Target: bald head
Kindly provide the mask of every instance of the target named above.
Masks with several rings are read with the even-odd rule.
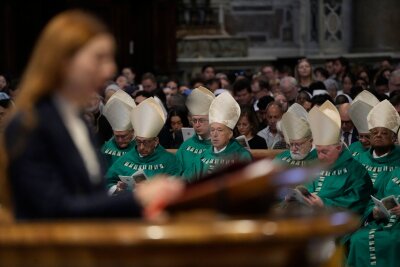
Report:
[[[349,132],[354,129],[354,125],[352,122],[350,118],[349,113],[350,104],[349,103],[345,103],[338,106],[338,110],[340,115],[341,121],[341,128],[343,132]]]

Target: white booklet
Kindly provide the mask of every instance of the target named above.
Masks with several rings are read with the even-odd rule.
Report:
[[[195,133],[194,129],[192,128],[188,128],[182,127],[184,128],[181,128],[183,139],[183,141],[185,141],[192,137]]]
[[[138,171],[134,173],[130,176],[124,176],[120,175],[118,176],[121,181],[125,183],[130,187],[132,188],[133,186],[134,185],[144,181],[147,180],[147,176],[145,174],[143,170],[138,170]]]
[[[390,217],[391,214],[389,210],[395,207],[399,204],[395,196],[393,195],[391,195],[380,200],[371,195],[371,197],[375,205],[386,217]]]
[[[244,135],[240,135],[242,136],[238,136],[236,139],[239,143],[240,144],[245,148],[249,150],[250,150],[250,147],[247,140]]]

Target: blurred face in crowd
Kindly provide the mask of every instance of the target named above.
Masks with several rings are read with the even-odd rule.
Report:
[[[363,88],[363,90],[367,90],[367,84],[365,80],[361,78],[360,78],[356,80],[355,85],[358,86],[359,86]]]
[[[316,71],[315,74],[315,80],[318,81],[322,81],[322,82],[327,79],[322,75],[323,74],[319,71]]]
[[[169,81],[166,85],[166,87],[171,89],[172,94],[177,94],[178,92],[178,84],[174,81]]]
[[[297,160],[303,160],[308,155],[312,148],[312,139],[311,137],[308,137],[304,138],[296,140],[290,140],[289,144],[290,148],[290,152],[292,159]]]
[[[239,105],[251,105],[253,99],[253,95],[246,89],[244,89],[237,92],[236,93],[235,97]]]
[[[204,139],[208,139],[209,135],[209,122],[208,115],[192,115],[191,120],[195,133],[200,136]]]
[[[334,74],[334,70],[333,61],[327,61],[325,64],[325,68],[328,72],[330,76],[331,75]]]
[[[171,96],[172,94],[173,96],[173,92],[172,89],[168,88],[170,87],[165,87],[163,90],[164,93],[166,97],[166,101],[168,102]]]
[[[297,69],[300,77],[303,78],[311,77],[311,65],[306,60],[302,60],[298,65]]]
[[[342,146],[339,144],[335,144],[337,145],[317,145],[316,147],[318,158],[321,161],[329,165],[331,165],[338,159],[340,154],[342,150]]]
[[[101,99],[100,95],[99,95],[96,93],[92,93],[87,104],[86,111],[93,113],[97,113],[99,110]]]
[[[210,67],[205,68],[204,73],[203,71],[203,76],[204,80],[208,80],[214,78],[215,76],[215,72],[214,68],[209,66]]]
[[[333,70],[336,75],[343,73],[344,69],[344,68],[340,61],[339,60],[335,60],[333,66]]]
[[[343,87],[343,93],[350,95],[351,89],[353,87],[353,83],[351,79],[349,78],[351,77],[345,76],[343,79],[342,85]]]
[[[267,107],[267,110],[265,114],[267,123],[271,132],[277,132],[277,128],[276,126],[277,122],[281,119],[283,114],[282,113],[281,109],[275,105],[270,105],[272,106]]]
[[[142,82],[143,90],[148,92],[152,92],[157,88],[157,84],[153,81],[150,79],[144,79],[146,80],[142,80]]]
[[[7,83],[5,77],[2,75],[0,75],[0,90],[4,89],[7,85]]]
[[[287,81],[284,81],[280,83],[279,87],[281,92],[283,93],[287,100],[288,101],[290,102],[295,100],[298,94],[298,90],[297,89],[294,85]]]
[[[124,68],[122,71],[123,77],[124,75],[127,79],[129,84],[130,84],[134,83],[135,75],[130,68]]]
[[[131,130],[127,130],[123,131],[113,131],[115,139],[116,142],[119,148],[123,149],[127,147],[133,139],[134,136],[133,133],[135,131]]]
[[[220,150],[228,145],[229,141],[233,137],[233,133],[231,129],[230,129],[226,126],[220,123],[211,123],[210,128],[210,132],[211,142],[214,147],[218,150]]]
[[[137,148],[138,153],[142,156],[148,156],[152,154],[157,146],[159,142],[158,137],[152,138],[147,138],[139,137],[137,136],[135,140],[136,140]]]
[[[240,135],[243,135],[247,137],[252,137],[252,129],[249,121],[247,117],[248,116],[241,116],[237,124],[237,128]]]
[[[389,91],[391,92],[395,91],[400,90],[400,75],[396,77],[394,76],[390,77],[389,82]]]
[[[338,108],[341,120],[341,126],[342,132],[350,132],[353,130],[354,126],[354,125],[349,116],[349,112],[350,104],[348,103],[344,103],[346,104],[341,104]]]
[[[370,134],[368,133],[359,133],[359,140],[362,145],[365,149],[369,149],[371,146],[370,138]]]
[[[370,130],[370,138],[371,146],[375,149],[385,149],[389,148],[393,146],[396,140],[396,136],[395,133],[388,129],[383,127],[377,127]]]
[[[261,71],[264,76],[267,77],[268,80],[272,80],[275,79],[275,75],[273,67],[269,66],[264,66],[266,67],[263,67]]]
[[[383,85],[375,86],[375,89],[377,93],[382,95],[389,92],[389,89],[388,84]]]
[[[110,79],[113,75],[115,73],[116,67],[114,60],[114,40],[109,34],[103,34],[94,38],[77,52],[67,63],[65,71],[65,79],[64,86],[60,91],[69,98],[73,98],[78,103],[82,103],[83,105],[87,105],[87,99],[89,99],[94,92],[99,92],[103,87],[106,81]]]
[[[128,83],[128,79],[124,76],[123,75],[119,76],[116,80],[117,85],[122,89],[123,89],[129,85]]]
[[[171,129],[176,132],[181,130],[183,126],[183,124],[181,118],[178,116],[172,116],[171,119]]]
[[[276,94],[276,97],[275,95],[274,100],[282,105],[282,107],[283,111],[287,111],[288,107],[288,103],[286,97],[282,94]]]

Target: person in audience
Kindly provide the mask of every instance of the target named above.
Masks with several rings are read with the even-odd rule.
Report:
[[[294,103],[287,112],[283,114],[281,121],[281,128],[286,141],[289,145],[289,149],[279,154],[274,158],[276,163],[297,167],[302,167],[314,162],[318,156],[312,144],[313,141],[308,121],[308,113],[302,106],[297,103]]]
[[[302,90],[301,91],[300,90],[296,99],[296,103],[300,104],[307,112],[312,109],[312,104],[311,100],[312,96],[308,91]]]
[[[347,103],[351,103],[352,101],[351,97],[349,95],[345,94],[339,94],[341,95],[337,95],[337,97],[336,97],[334,102],[336,106],[337,106]]]
[[[103,145],[101,151],[107,162],[107,166],[110,167],[115,161],[135,147],[134,136],[130,116],[131,111],[136,105],[133,99],[123,90],[118,90],[109,100],[106,104],[103,110],[104,115],[110,124],[113,130],[113,137]]]
[[[283,112],[286,112],[288,109],[288,102],[285,95],[282,93],[278,92],[274,94],[274,101],[280,103],[280,104],[282,107]]]
[[[215,98],[214,94],[211,91],[204,87],[200,87],[193,90],[186,100],[186,105],[189,111],[190,118],[194,131],[194,135],[182,143],[175,155],[181,164],[183,172],[190,169],[194,163],[195,156],[202,153],[211,146],[209,127],[209,108],[212,102]]]
[[[341,93],[349,95],[351,95],[351,89],[355,84],[355,77],[349,72],[348,72],[343,75],[341,83],[342,85],[342,92],[339,93]]]
[[[157,82],[155,76],[151,73],[144,73],[142,77],[141,84],[143,88],[144,91],[154,94],[154,93],[157,89]]]
[[[170,89],[171,89],[171,95],[174,95],[179,93],[178,89],[179,85],[177,80],[173,79],[171,79],[166,83],[166,87]]]
[[[268,126],[257,133],[259,136],[265,139],[267,144],[268,148],[273,149],[274,145],[280,141],[282,140],[282,136],[278,133],[277,126],[276,126],[278,121],[282,118],[283,112],[282,106],[279,103],[275,102],[271,102],[266,108],[266,113],[264,117],[264,122],[265,120]]]
[[[133,98],[134,98],[136,106],[137,105],[138,105],[142,102],[148,98],[152,97],[152,94],[146,91],[136,91]]]
[[[121,89],[117,84],[113,83],[110,84],[105,88],[104,93],[104,103],[105,105],[114,93]]]
[[[400,69],[396,69],[398,70],[394,70],[390,75],[388,84],[389,88],[389,92],[392,94],[395,91],[400,91]]]
[[[298,94],[299,89],[298,88],[298,84],[295,78],[290,76],[282,79],[279,86],[280,92],[282,92],[285,96],[288,102],[288,106],[289,106],[295,102]]]
[[[395,108],[391,105],[389,101],[385,100],[374,106],[368,114],[367,118],[370,135],[371,148],[355,157],[354,158],[364,165],[370,176],[374,187],[374,191],[377,192],[386,186],[387,176],[396,168],[400,166],[400,148],[395,144],[400,123],[400,117]]]
[[[327,79],[323,82],[325,86],[328,93],[332,99],[335,99],[338,94],[339,88],[338,88],[339,86],[335,79],[330,78],[328,79]]]
[[[252,106],[254,101],[254,99],[250,82],[246,79],[241,79],[236,81],[233,85],[233,90],[234,96],[238,103],[242,106]]]
[[[123,156],[118,159],[109,169],[106,174],[107,185],[109,194],[117,194],[124,191],[134,189],[120,180],[120,176],[132,176],[139,173],[144,173],[145,179],[153,179],[156,175],[163,174],[171,176],[179,175],[181,171],[180,165],[174,154],[166,151],[159,143],[157,136],[164,125],[166,120],[164,113],[159,103],[153,98],[148,98],[137,106],[132,109],[131,114],[131,121],[135,134],[136,146]]]
[[[187,128],[189,125],[188,115],[186,109],[171,109],[168,114],[166,123],[165,128],[167,130],[166,139],[164,136],[166,143],[159,142],[163,147],[171,149],[178,149],[183,142],[182,129],[183,127]]]
[[[263,76],[267,78],[268,81],[275,81],[277,77],[276,76],[276,71],[275,67],[271,64],[267,64],[263,66],[262,66],[260,71]]]
[[[336,81],[340,84],[340,87],[342,87],[342,82],[344,74],[350,71],[349,66],[349,62],[346,58],[342,57],[337,57],[339,58],[334,59],[333,70],[333,72],[335,76]]]
[[[9,96],[5,93],[4,92],[0,92],[0,133],[1,135],[4,131],[6,124],[8,116],[9,117],[11,109],[12,109],[13,105],[13,103]]]
[[[379,76],[378,76],[375,82],[375,92],[379,95],[385,98],[385,99],[389,97],[389,82],[387,78],[381,75]]]
[[[202,177],[215,171],[233,164],[236,162],[248,162],[252,160],[250,152],[246,149],[233,138],[233,130],[240,116],[240,106],[228,91],[217,96],[210,105],[209,115],[211,146],[195,158],[192,168],[184,170],[183,176],[189,181],[193,181],[201,179]]]
[[[312,66],[309,60],[305,58],[303,58],[298,61],[298,63],[295,68],[295,79],[297,80],[299,88],[304,90],[308,90],[309,87],[313,81],[314,81],[313,76]]]
[[[335,207],[348,209],[358,214],[363,214],[372,194],[372,184],[367,172],[363,166],[351,156],[347,149],[344,149],[340,141],[341,122],[339,113],[335,106],[329,101],[327,101],[319,107],[313,107],[309,113],[308,118],[313,139],[317,152],[318,160],[322,163],[328,166],[328,170],[321,171],[318,177],[306,186],[311,195],[304,198],[305,202],[312,207]]]
[[[353,143],[358,141],[358,132],[354,125],[354,124],[349,115],[350,104],[348,103],[343,103],[345,104],[338,105],[338,110],[340,115],[341,121],[341,141],[348,147]]]
[[[265,139],[257,135],[259,126],[258,119],[256,114],[252,107],[241,107],[241,112],[236,128],[239,135],[243,135],[247,141],[249,145],[250,149],[268,149]]]
[[[133,69],[134,68],[128,67],[124,67],[121,72],[121,74],[125,76],[127,79],[129,87],[130,86],[136,90],[135,80],[136,76],[136,74]]]
[[[212,79],[215,77],[215,68],[211,65],[204,65],[202,68],[201,72],[202,76],[202,79],[205,81]]]
[[[115,41],[103,23],[93,16],[79,10],[70,10],[59,14],[50,21],[44,29],[39,38],[21,81],[21,91],[16,102],[16,111],[5,131],[3,151],[0,155],[1,163],[1,185],[0,201],[3,209],[12,209],[17,220],[103,217],[130,217],[143,215],[152,216],[158,214],[154,207],[159,207],[161,203],[168,203],[176,198],[184,187],[178,180],[157,179],[153,182],[144,184],[134,192],[126,192],[112,198],[108,196],[103,178],[101,162],[94,146],[94,138],[80,115],[94,93],[102,87],[106,81],[112,77],[116,69],[114,59]]]
[[[334,76],[334,59],[329,59],[325,60],[325,65],[324,63],[325,68],[327,71],[329,75],[328,79],[329,78],[333,78]]]
[[[319,81],[323,82],[329,78],[330,76],[329,72],[324,68],[320,67],[318,67],[314,69],[313,74],[314,72],[315,81]]]
[[[366,151],[371,147],[370,136],[368,125],[367,117],[372,108],[378,104],[379,104],[379,100],[372,94],[368,91],[364,90],[356,97],[350,106],[348,113],[350,118],[354,124],[358,132],[359,141],[353,143],[349,146],[349,150],[354,157]]]

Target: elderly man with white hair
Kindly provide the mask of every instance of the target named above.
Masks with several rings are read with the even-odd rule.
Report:
[[[281,91],[285,96],[288,102],[288,104],[289,106],[295,103],[298,93],[299,89],[297,80],[294,77],[288,76],[281,79],[279,87]]]

